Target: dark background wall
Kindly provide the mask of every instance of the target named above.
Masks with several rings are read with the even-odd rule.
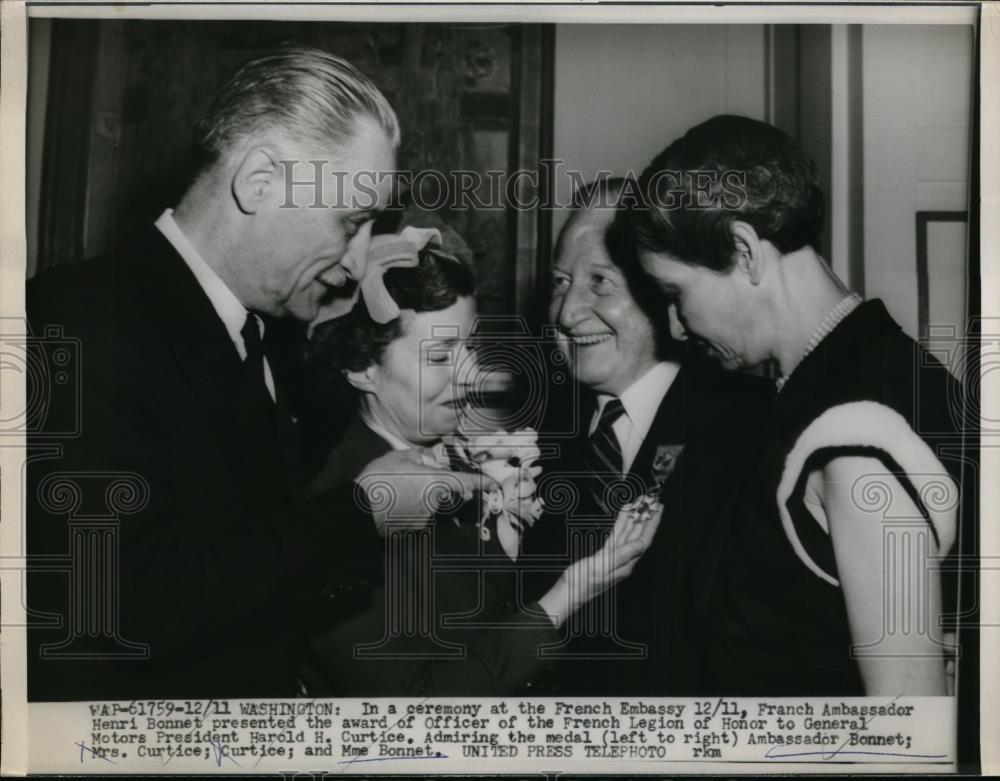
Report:
[[[165,207],[175,204],[189,178],[190,131],[215,89],[241,62],[276,44],[289,41],[316,46],[345,57],[373,79],[397,110],[404,133],[398,162],[403,170],[511,171],[523,163],[536,168],[547,118],[539,103],[547,74],[541,60],[544,29],[532,25],[355,24],[283,22],[98,21],[54,20],[47,31],[50,53],[45,91],[36,269],[101,254],[159,216]],[[443,228],[476,265],[484,313],[511,312],[517,302],[525,302],[535,281],[533,273],[523,277],[518,291],[515,268],[534,269],[540,251],[538,216],[496,209],[455,209],[446,204],[429,214],[406,214],[407,219]],[[435,192],[425,192],[424,203],[435,201]]]

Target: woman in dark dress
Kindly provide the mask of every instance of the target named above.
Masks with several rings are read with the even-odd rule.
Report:
[[[958,551],[964,436],[951,412],[962,400],[962,389],[945,368],[901,331],[879,300],[865,301],[848,290],[817,251],[824,212],[815,166],[786,134],[766,124],[742,117],[720,116],[691,129],[654,159],[639,181],[649,208],[633,207],[621,225],[636,244],[640,264],[670,298],[668,316],[674,338],[692,341],[726,368],[736,370],[774,362],[780,374],[766,445],[755,463],[747,464],[741,510],[723,556],[724,583],[708,619],[715,635],[710,658],[720,693],[753,695],[941,695],[949,691],[943,619],[957,610],[955,590],[941,562]]]
[[[388,533],[385,583],[355,618],[311,637],[301,676],[309,695],[364,696],[393,695],[480,695],[509,693],[529,686],[542,665],[538,647],[559,642],[556,628],[578,607],[628,574],[655,531],[659,514],[644,523],[623,511],[614,539],[596,556],[573,565],[550,591],[531,605],[520,604],[517,566],[517,533],[491,514],[482,524],[479,498],[440,513],[429,529]],[[471,269],[443,251],[423,249],[414,266],[388,269],[383,276],[385,291],[399,309],[399,316],[384,323],[375,322],[362,296],[349,313],[314,327],[309,359],[331,381],[349,387],[355,396],[344,431],[311,488],[319,492],[355,480],[368,463],[391,450],[411,450],[439,463],[450,457],[442,442],[459,431],[476,365],[465,344],[477,316]],[[529,496],[534,472],[525,468],[520,491]]]

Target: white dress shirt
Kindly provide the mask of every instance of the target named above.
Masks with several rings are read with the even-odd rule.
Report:
[[[172,216],[172,209],[167,209],[154,224],[171,244],[188,266],[209,299],[218,316],[222,321],[242,361],[246,358],[247,352],[241,332],[244,326],[248,311],[218,275],[206,262],[184,234]],[[272,398],[276,399],[273,376],[266,355],[263,362],[264,366],[265,383]],[[264,335],[264,324],[260,317],[255,317],[262,339]]]
[[[615,422],[612,427],[622,452],[624,473],[628,473],[639,451],[666,394],[676,377],[680,368],[679,364],[671,362],[659,362],[650,369],[623,392],[619,397],[625,411]],[[590,424],[589,433],[593,433],[597,426],[604,407],[615,396],[599,393],[597,399],[598,405]]]

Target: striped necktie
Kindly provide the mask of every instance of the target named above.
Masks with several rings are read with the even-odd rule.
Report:
[[[593,493],[600,505],[610,512],[615,511],[607,504],[610,497],[609,488],[622,479],[623,465],[623,458],[620,445],[613,429],[614,423],[626,412],[619,398],[612,398],[604,406],[597,426],[589,438],[589,447],[585,458],[596,479],[592,484]]]

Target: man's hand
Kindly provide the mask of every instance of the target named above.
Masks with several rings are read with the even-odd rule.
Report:
[[[641,506],[644,500],[640,499],[638,503],[630,503],[621,509],[612,533],[601,549],[593,555],[575,562],[566,569],[552,589],[539,600],[539,604],[557,627],[561,626],[576,610],[628,576],[650,544],[661,520],[663,507],[658,501],[650,507],[651,513],[646,519],[641,519],[637,505]]]
[[[474,492],[498,488],[496,482],[487,476],[475,473],[455,472],[441,466],[432,451],[421,448],[393,451],[372,461],[362,472],[355,481],[359,489],[363,491],[371,507],[378,531],[383,535],[392,530],[415,529],[424,527],[437,512],[457,508],[461,502],[472,498]]]

